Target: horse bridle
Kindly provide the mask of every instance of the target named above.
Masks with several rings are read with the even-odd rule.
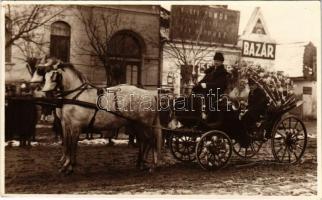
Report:
[[[53,69],[52,68],[53,73],[51,77],[50,77],[52,82],[55,82],[56,84],[55,88],[47,92],[53,92],[55,97],[60,98],[62,98],[71,94],[75,92],[77,92],[75,96],[71,99],[76,99],[87,89],[90,84],[86,82],[83,83],[79,86],[73,89],[69,90],[64,90],[64,88],[62,82],[62,76],[61,72],[57,71],[60,69],[63,70],[63,68],[59,67],[61,68]],[[49,72],[48,70],[47,72]]]

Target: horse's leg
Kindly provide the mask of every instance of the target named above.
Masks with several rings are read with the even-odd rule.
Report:
[[[153,164],[151,170],[150,168],[150,172],[153,172],[155,168],[157,168],[159,161],[160,157],[160,153],[158,153],[162,150],[159,150],[159,145],[162,145],[162,141],[158,141],[161,139],[159,138],[153,138],[152,147],[152,148]],[[161,144],[158,144],[159,143]]]
[[[76,165],[76,159],[78,142],[80,133],[80,129],[79,128],[75,128],[72,134],[71,143],[72,141],[71,150],[71,165],[74,166]]]
[[[150,148],[149,144],[147,140],[144,140],[144,142],[142,142],[143,146],[143,149],[141,155],[141,170],[144,170],[148,168],[147,164],[148,162],[148,153],[150,149]]]
[[[69,174],[73,173],[73,168],[76,164],[77,146],[78,141],[80,132],[80,129],[78,128],[72,128],[72,129],[69,135],[69,144],[71,144],[67,147],[69,147],[69,157],[65,160],[70,162],[65,162],[65,173],[67,174]]]
[[[66,127],[65,140],[65,144],[64,144],[66,152],[65,150],[65,161],[63,165],[60,170],[60,172],[65,172],[69,166],[71,162],[71,152],[72,144],[71,127],[67,126],[69,127]]]
[[[139,148],[139,150],[137,162],[137,168],[140,169],[141,169],[141,165],[143,160],[142,161],[143,149],[143,143],[140,143]]]
[[[160,127],[161,127],[161,125],[159,117],[158,116],[155,124],[153,125],[157,126],[151,130],[154,133],[151,135],[155,136],[153,138],[153,143],[152,141],[153,147],[153,166],[155,169],[158,165],[159,160],[161,160],[161,151],[163,142],[162,131]]]
[[[139,170],[141,167],[142,159],[143,147],[143,143],[140,139],[139,142],[139,149],[137,161],[136,166]]]
[[[144,154],[146,147],[146,143],[144,139],[145,138],[143,138],[139,136],[137,136],[138,140],[137,138],[139,146],[139,150],[137,162],[137,168],[141,170],[145,169],[145,165]],[[137,132],[142,134],[141,131],[139,131]]]
[[[64,123],[62,121],[61,123],[61,129],[62,145],[62,155],[59,161],[59,162],[63,164],[64,163],[66,159],[67,149],[67,135],[66,137],[67,133],[67,130]]]

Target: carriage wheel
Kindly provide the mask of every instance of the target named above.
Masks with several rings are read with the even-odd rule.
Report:
[[[235,139],[233,142],[233,150],[236,155],[242,158],[247,159],[251,158],[256,155],[261,148],[264,142],[263,141],[259,141],[255,140],[251,142],[250,146],[245,148],[246,147],[242,147]]]
[[[284,163],[294,163],[298,162],[303,155],[307,144],[307,132],[305,126],[301,120],[293,116],[289,116],[280,120],[277,124],[272,134],[271,146],[273,155],[275,159],[279,162]]]
[[[200,165],[203,169],[212,170],[216,170],[224,167],[227,165],[230,158],[232,154],[232,143],[229,137],[226,133],[217,130],[213,130],[206,133],[202,136],[196,147],[196,154],[197,160]]]
[[[196,138],[194,137],[183,135],[180,136],[176,135],[172,135],[170,138],[170,148],[171,152],[175,159],[176,159],[183,162],[190,162],[194,161],[196,157],[195,156]]]

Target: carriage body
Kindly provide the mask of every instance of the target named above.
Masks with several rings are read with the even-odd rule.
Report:
[[[235,127],[229,120],[229,117],[235,117],[240,114],[240,110],[235,110],[231,109],[225,124],[219,122],[209,122],[203,116],[203,112],[199,110],[189,111],[176,111],[174,116],[183,126],[172,130],[165,130],[169,143],[170,151],[177,160],[187,163],[197,160],[200,165],[203,169],[214,170],[219,169],[226,166],[233,152],[244,159],[249,159],[257,154],[265,142],[270,140],[272,153],[276,161],[285,163],[295,163],[299,161],[303,155],[306,147],[307,139],[307,135],[305,127],[302,121],[296,117],[288,114],[289,111],[300,104],[293,104],[289,107],[285,107],[278,110],[270,110],[258,120],[256,129],[251,135],[251,144],[247,147],[240,147],[238,136],[243,130],[240,125]]]

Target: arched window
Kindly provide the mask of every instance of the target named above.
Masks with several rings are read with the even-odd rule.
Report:
[[[125,32],[117,34],[116,35],[112,37],[110,41],[108,46],[109,50],[109,54],[113,57],[133,58],[140,58],[141,56],[141,48],[139,43],[136,38],[131,35]]]
[[[58,22],[54,22],[51,26],[51,31],[50,50],[50,55],[62,60],[62,61],[69,62],[70,52],[70,38],[71,32],[70,27],[67,23],[60,21],[56,21]]]
[[[118,84],[125,83],[135,85],[139,85],[141,81],[140,80],[140,70],[142,54],[142,48],[143,46],[142,41],[140,42],[141,37],[138,35],[130,31],[120,31],[113,36],[109,41],[108,50],[110,59],[111,69],[113,77],[114,84]]]

